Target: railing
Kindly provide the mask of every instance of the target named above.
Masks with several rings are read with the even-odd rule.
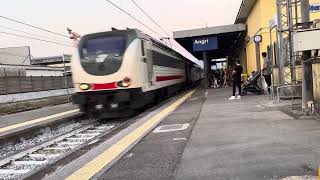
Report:
[[[293,85],[281,86],[277,87],[277,100],[279,104],[280,100],[280,89],[286,89],[287,94],[284,96],[289,98],[293,100],[292,101],[296,98],[302,98],[302,85],[300,84],[297,85]]]
[[[300,84],[296,84],[298,85],[294,85],[280,86],[274,85],[270,87],[271,92],[269,95],[269,99],[272,99],[274,103],[280,103],[280,99],[283,98],[287,99],[291,99],[292,103],[292,108],[293,110],[296,105],[299,107],[300,107],[301,103],[300,101],[299,104],[295,104],[294,100],[297,99],[301,99],[302,97],[302,85]]]
[[[12,77],[0,77],[0,95],[11,94],[22,93],[31,92],[44,91],[60,89],[71,88],[73,87],[72,81],[71,77],[66,77],[67,83],[66,85],[65,77],[63,76],[36,76],[38,77],[32,76],[28,77],[22,76],[14,76]]]

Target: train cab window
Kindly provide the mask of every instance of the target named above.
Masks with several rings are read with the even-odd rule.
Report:
[[[92,39],[87,39],[82,45],[79,49],[80,52],[81,64],[86,72],[93,75],[108,75],[117,72],[120,68],[123,59],[123,55],[125,51],[126,45],[126,40],[125,36],[111,36],[109,37],[96,37]]]

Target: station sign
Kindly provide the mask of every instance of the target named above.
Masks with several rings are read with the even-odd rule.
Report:
[[[194,52],[201,51],[213,50],[218,49],[218,38],[216,37],[209,37],[205,38],[201,38],[193,39],[193,50]]]
[[[320,12],[320,3],[314,3],[310,4],[310,13],[315,13]]]

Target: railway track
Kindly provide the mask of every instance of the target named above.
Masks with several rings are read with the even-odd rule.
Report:
[[[33,134],[38,134],[41,129],[40,129],[35,132],[28,132],[32,138],[25,141],[36,143],[24,143],[24,141],[15,143],[20,148],[15,148],[15,145],[9,145],[10,149],[2,146],[0,150],[0,180],[25,179],[31,177],[47,167],[70,155],[80,149],[95,143],[102,139],[107,135],[117,133],[117,130],[135,122],[149,113],[162,106],[166,102],[171,99],[167,100],[154,106],[151,106],[140,112],[139,112],[133,117],[129,119],[115,119],[111,121],[102,122],[97,119],[90,119],[80,114],[76,117],[71,117],[65,120],[65,123],[51,124],[50,127],[44,127],[44,129],[48,128],[49,132],[42,133],[41,138]],[[27,134],[21,134],[19,137],[25,136]],[[9,151],[11,149],[11,153],[5,151]]]
[[[18,153],[11,155],[6,156],[0,160],[0,179],[10,180],[13,179],[24,179],[28,177],[37,172],[43,168],[59,160],[81,148],[85,146],[95,142],[100,137],[105,135],[109,133],[113,130],[122,125],[126,121],[120,122],[111,122],[101,123],[96,120],[90,123],[74,129],[61,135],[55,137],[41,143],[31,148],[23,150]]]

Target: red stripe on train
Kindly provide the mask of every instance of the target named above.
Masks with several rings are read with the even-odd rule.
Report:
[[[184,77],[181,75],[175,75],[173,76],[157,76],[156,79],[157,82],[165,81],[172,80],[181,79]]]
[[[98,84],[92,84],[92,90],[102,90],[109,89],[113,89],[117,88],[117,83],[115,82],[111,82],[113,83]]]

